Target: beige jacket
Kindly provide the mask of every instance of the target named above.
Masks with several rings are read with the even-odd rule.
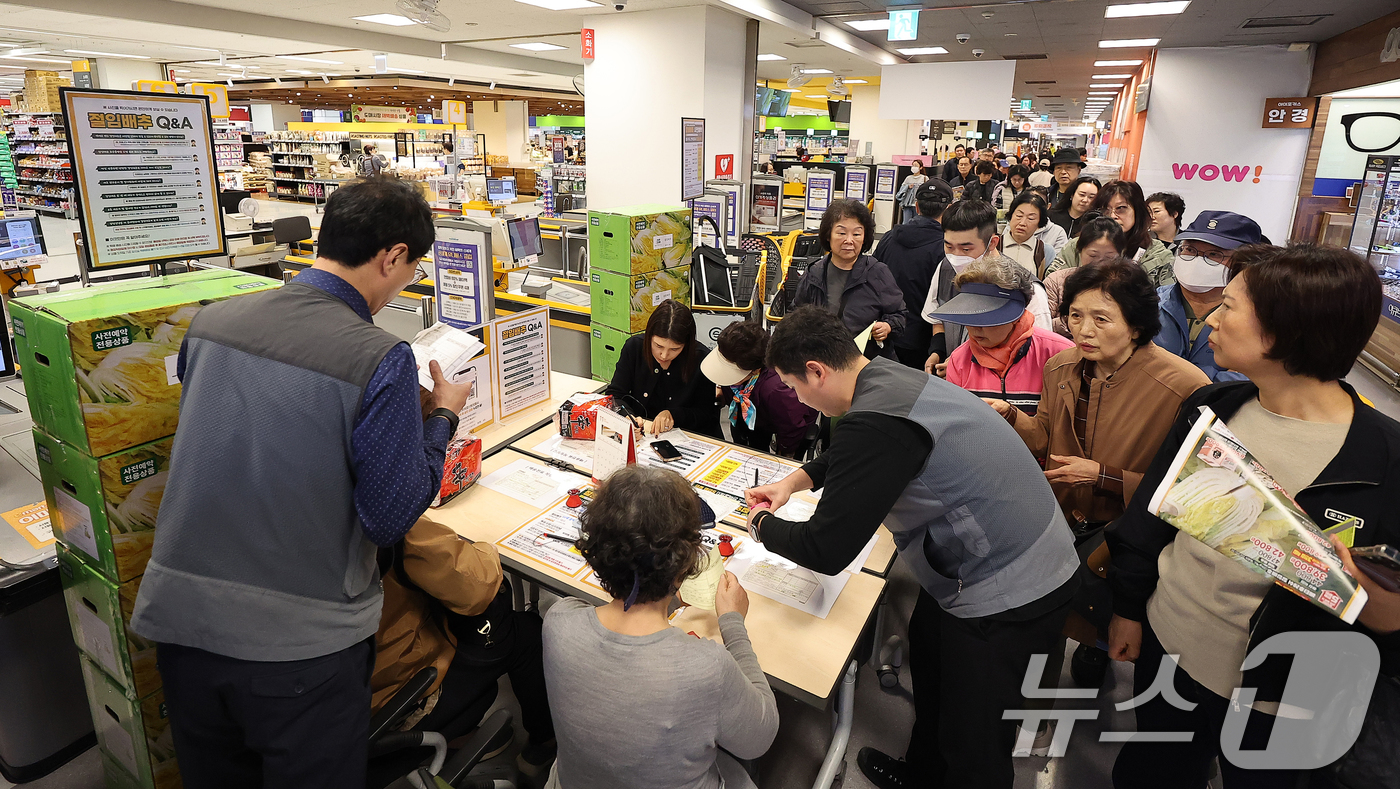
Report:
[[[1123,495],[1115,499],[1094,495],[1093,486],[1052,485],[1066,518],[1073,524],[1076,510],[1088,521],[1111,521],[1121,514],[1170,429],[1185,398],[1210,381],[1199,368],[1151,343],[1139,348],[1108,381],[1093,380],[1090,394],[1085,446],[1081,446],[1074,429],[1074,416],[1081,385],[1081,352],[1075,347],[1051,357],[1046,363],[1042,394],[1036,417],[1013,408],[1014,426],[1035,456],[1044,460],[1047,470],[1062,465],[1048,458],[1050,454],[1085,457],[1122,471]]]

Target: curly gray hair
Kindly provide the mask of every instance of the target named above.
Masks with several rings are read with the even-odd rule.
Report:
[[[1033,275],[1018,263],[1006,257],[998,255],[989,255],[972,263],[957,276],[955,283],[959,287],[971,283],[986,283],[1010,290],[1020,290],[1026,297],[1028,303],[1032,300],[1035,294]]]

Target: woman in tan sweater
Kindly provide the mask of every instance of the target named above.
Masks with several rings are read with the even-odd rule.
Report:
[[[1032,418],[1001,400],[987,400],[1000,413],[1007,417],[1035,456],[1043,461],[1046,475],[1079,542],[1088,539],[1123,512],[1176,417],[1183,400],[1210,381],[1197,367],[1151,343],[1161,326],[1155,289],[1142,267],[1121,257],[1078,268],[1066,279],[1059,314],[1065,318],[1076,346],[1051,357],[1046,365],[1038,413]],[[1093,686],[1107,667],[1107,654],[1087,643],[1076,649],[1074,671],[1076,681]]]

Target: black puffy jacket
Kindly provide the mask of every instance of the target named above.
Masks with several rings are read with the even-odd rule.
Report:
[[[943,227],[939,221],[916,215],[911,221],[898,225],[886,233],[874,250],[874,256],[888,267],[903,295],[906,319],[904,329],[894,339],[894,346],[927,352],[931,340],[932,326],[921,317],[933,276],[945,256]]]

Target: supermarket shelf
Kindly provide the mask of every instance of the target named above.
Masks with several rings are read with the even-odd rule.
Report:
[[[20,141],[49,142],[67,142],[66,137],[61,138],[57,137],[47,137],[21,136],[16,133],[15,140]]]
[[[16,161],[15,165],[17,168],[38,169],[60,169],[71,170],[71,165],[65,164],[61,165],[55,164],[40,164],[24,163]]]
[[[75,183],[71,179],[67,181],[55,179],[41,179],[23,176],[17,176],[17,180],[34,183],[34,182],[43,183],[55,183],[71,186]]]
[[[46,197],[52,199],[63,199],[63,196],[49,194],[31,190],[17,188],[14,190],[17,194],[21,194],[42,197]]]
[[[296,179],[280,178],[275,176],[270,179],[276,182],[309,183],[332,184],[341,185],[349,182],[345,180],[329,179],[315,179],[311,180],[303,179]]]
[[[22,202],[17,201],[17,207],[62,215],[67,215],[67,210],[60,207]]]

